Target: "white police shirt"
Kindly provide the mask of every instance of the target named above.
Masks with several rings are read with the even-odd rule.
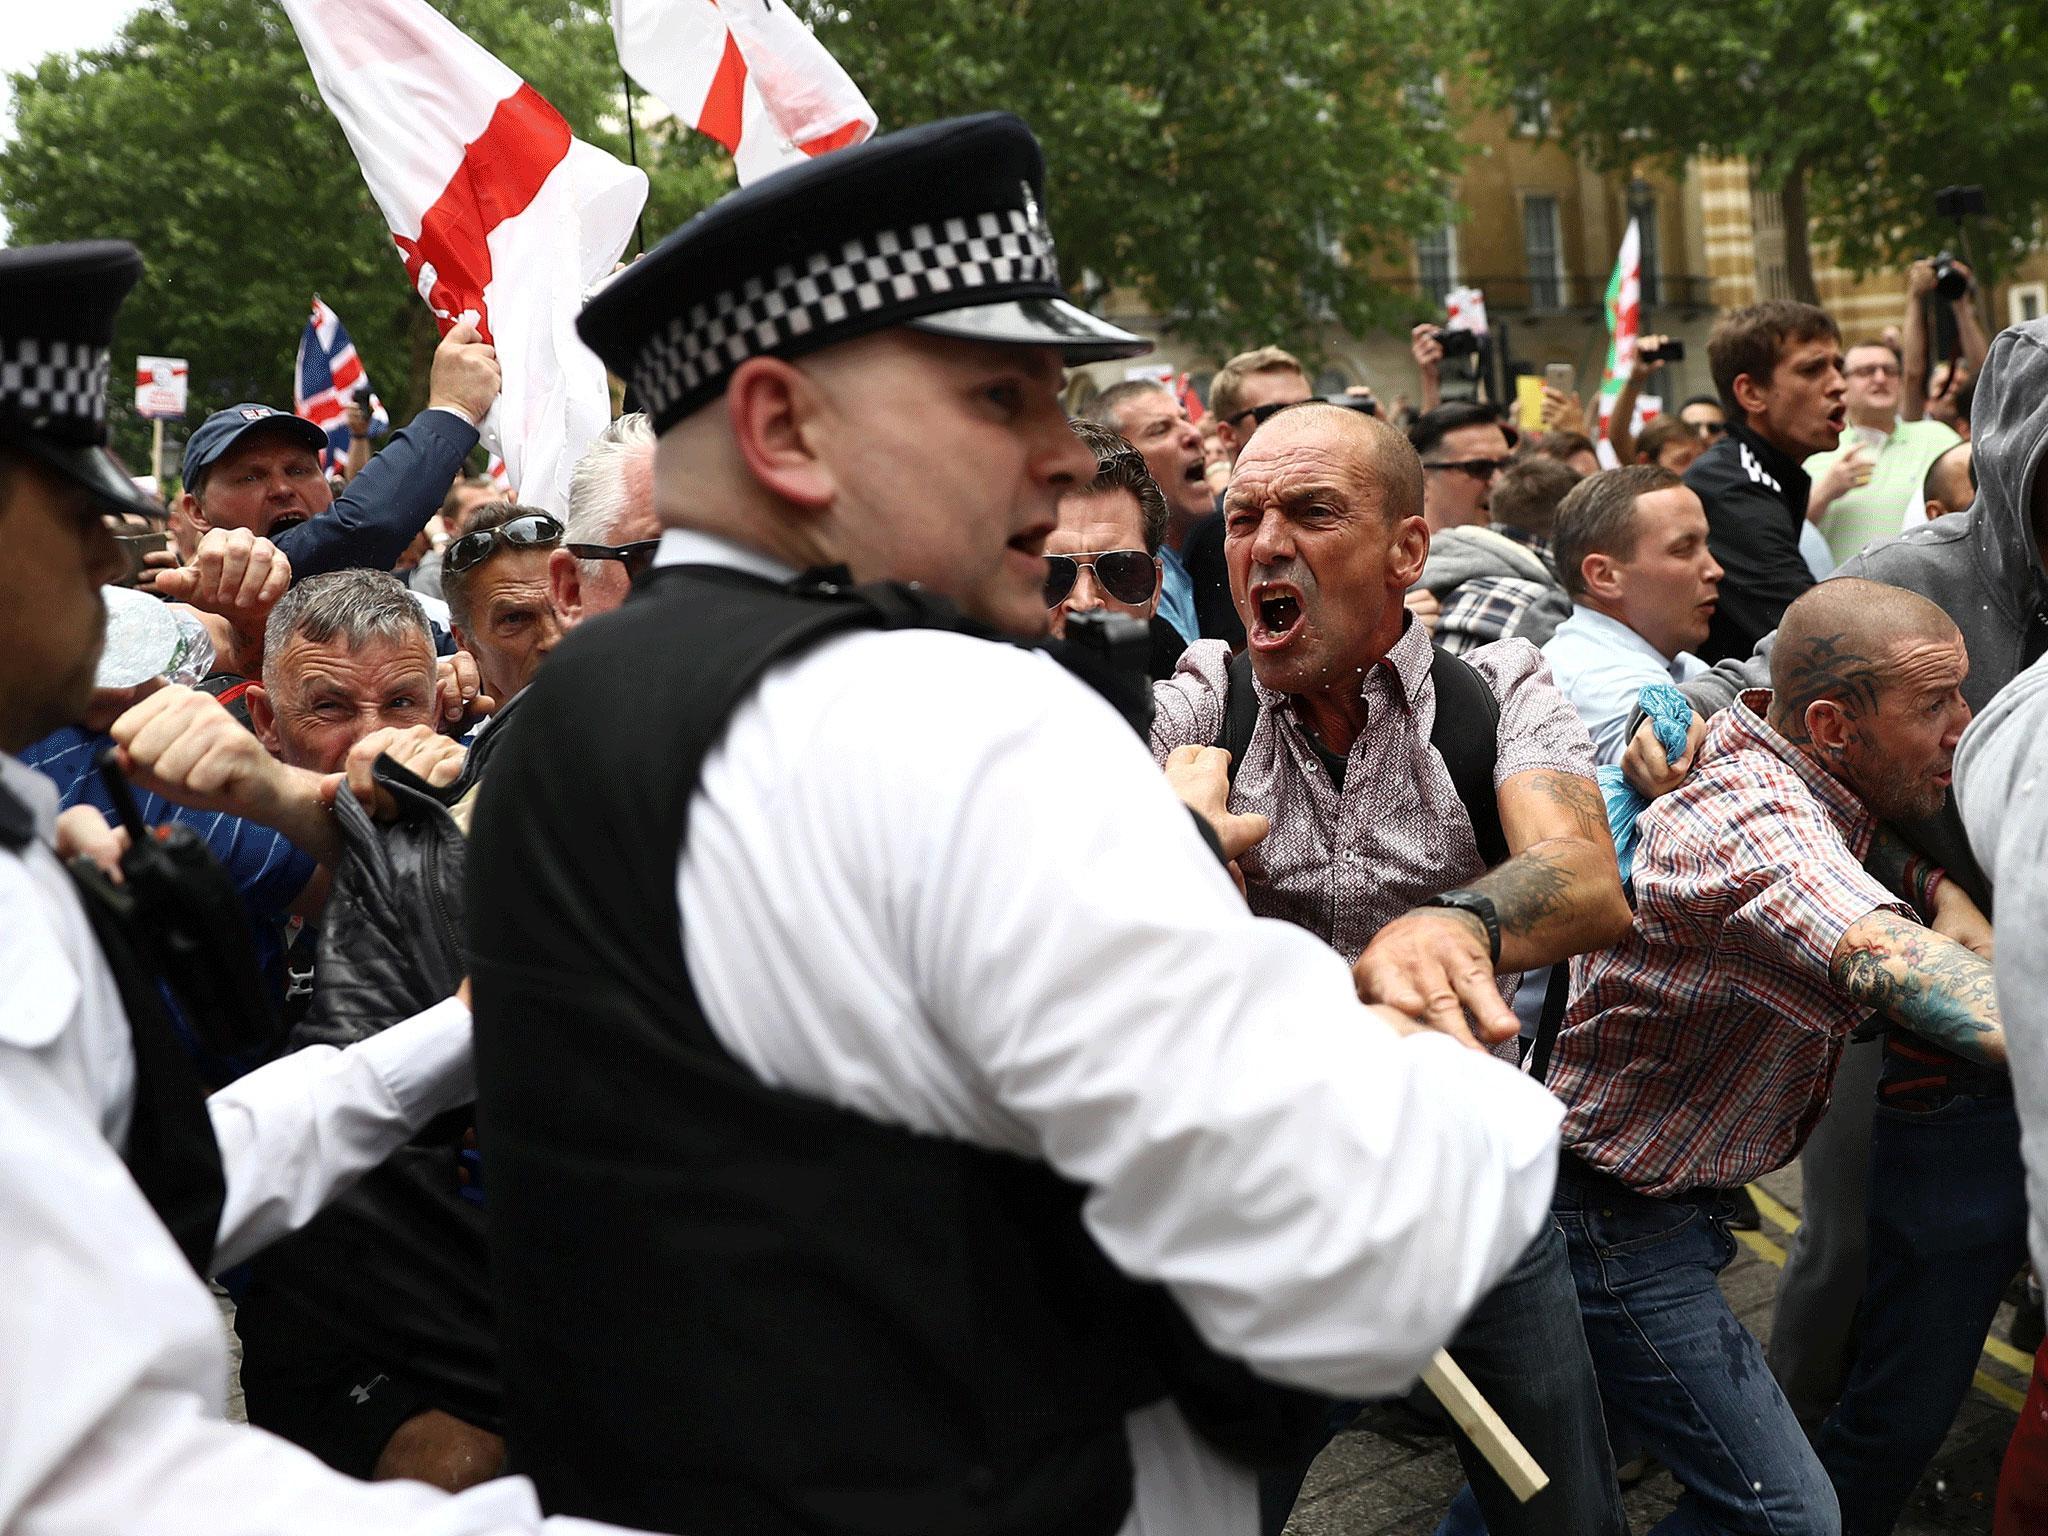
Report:
[[[1126,1274],[1168,1285],[1207,1341],[1275,1380],[1351,1399],[1404,1390],[1548,1220],[1561,1106],[1512,1067],[1437,1035],[1401,1037],[1358,1004],[1347,964],[1301,928],[1253,917],[1128,723],[1048,658],[954,634],[917,630],[838,636],[769,671],[706,761],[677,874],[687,967],[712,1030],[762,1080],[927,1133],[1039,1158],[1090,1189],[1083,1220]],[[1199,1441],[1169,1401],[1128,1418],[1136,1481],[1131,1536],[1241,1536],[1258,1528],[1254,1479]],[[717,563],[780,579],[789,571],[725,541],[671,529],[655,563]]]
[[[112,974],[96,946],[80,899],[50,848],[58,801],[53,784],[11,757],[0,753],[0,782],[35,812],[40,841],[19,852],[0,847],[0,1528],[13,1536],[299,1536],[303,1533],[481,1536],[542,1530],[536,1499],[524,1479],[498,1480],[454,1498],[417,1483],[358,1484],[279,1438],[223,1420],[228,1361],[220,1313],[121,1163],[136,1088],[129,1030]],[[208,1099],[227,1187],[214,1262],[224,1269],[304,1223],[335,1193],[387,1156],[438,1113],[474,1098],[468,1011],[453,998],[344,1052],[315,1046],[258,1069]],[[586,1522],[549,1522],[548,1530],[603,1530]]]

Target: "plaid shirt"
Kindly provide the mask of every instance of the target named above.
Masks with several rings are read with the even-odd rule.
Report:
[[[1514,576],[1488,574],[1463,581],[1443,602],[1434,640],[1442,649],[1461,655],[1483,645],[1520,634],[1531,609],[1547,595],[1560,591],[1557,585]],[[1547,565],[1554,561],[1549,539],[1496,524],[1491,530],[1524,545]],[[1540,646],[1549,634],[1525,636]]]
[[[1846,929],[1880,908],[1915,916],[1862,868],[1876,821],[1851,790],[1792,746],[1762,718],[1770,694],[1750,691],[1712,721],[1693,775],[1641,815],[1634,869],[1636,923],[1621,945],[1574,960],[1572,1001],[1555,1047],[1548,1086],[1568,1106],[1562,1141],[1577,1155],[1643,1193],[1661,1196],[1741,1184],[1791,1162],[1827,1104],[1843,1043],[1869,1009],[1844,998],[1830,982],[1831,959]]]
[[[1260,709],[1253,734],[1233,775],[1231,810],[1266,814],[1273,824],[1267,837],[1239,860],[1253,912],[1305,927],[1353,963],[1382,926],[1427,899],[1485,873],[1468,818],[1442,759],[1428,742],[1436,708],[1429,635],[1411,619],[1387,656],[1362,679],[1368,722],[1351,746],[1339,792],[1311,746],[1309,732],[1289,697],[1256,684]],[[1546,769],[1593,778],[1591,741],[1574,711],[1552,685],[1541,655],[1525,642],[1511,641],[1474,652],[1466,658],[1501,702],[1495,785],[1523,771]],[[1150,740],[1160,762],[1178,745],[1214,745],[1222,727],[1230,650],[1223,642],[1200,642],[1185,652],[1175,676],[1154,686],[1157,710]],[[1501,977],[1504,997],[1512,998],[1519,976]]]

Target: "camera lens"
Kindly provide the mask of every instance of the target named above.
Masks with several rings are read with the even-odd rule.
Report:
[[[1945,255],[1936,259],[1935,270],[1935,290],[1943,300],[1953,302],[1966,296],[1969,284],[1968,276],[1959,269],[1953,259]]]

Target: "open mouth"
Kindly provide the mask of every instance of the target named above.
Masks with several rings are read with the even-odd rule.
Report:
[[[1206,464],[1204,460],[1198,459],[1188,465],[1183,474],[1183,481],[1192,485],[1202,485],[1206,488]]]
[[[292,513],[281,515],[271,523],[268,536],[273,539],[279,534],[310,520],[303,514]]]
[[[1285,585],[1276,584],[1259,587],[1254,593],[1255,623],[1247,640],[1258,649],[1273,649],[1287,644],[1301,627],[1305,614],[1299,590]]]

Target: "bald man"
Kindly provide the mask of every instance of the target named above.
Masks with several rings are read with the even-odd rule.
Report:
[[[1154,757],[1225,744],[1235,757],[1230,810],[1268,816],[1272,831],[1239,859],[1254,912],[1300,924],[1352,962],[1359,994],[1428,1012],[1462,1035],[1468,1010],[1485,1045],[1513,1042],[1518,1024],[1508,1005],[1522,973],[1615,941],[1628,925],[1586,730],[1527,641],[1502,641],[1454,657],[1438,651],[1402,603],[1429,550],[1420,458],[1401,432],[1374,417],[1311,402],[1272,417],[1245,444],[1225,498],[1225,558],[1249,645],[1235,663],[1225,641],[1200,641],[1184,653],[1176,676],[1155,686]],[[1520,1505],[1467,1443],[1459,1448],[1491,1535],[1625,1530],[1589,1359],[1580,1348],[1571,1275],[1557,1231],[1547,1227],[1506,1280],[1481,1302],[1450,1349],[1553,1478],[1549,1490]],[[1446,763],[1476,755],[1482,770],[1467,802]],[[1268,1488],[1268,1519],[1284,1515],[1293,1487]]]
[[[1956,626],[1930,601],[1895,587],[1844,577],[1813,588],[1786,609],[1772,657],[1772,689],[1747,692],[1710,726],[1693,776],[1639,818],[1633,927],[1622,943],[1579,964],[1549,1083],[1568,1109],[1556,1213],[1571,1252],[1586,1331],[1608,1409],[1678,1476],[1692,1516],[1707,1529],[1831,1535],[1843,1529],[1835,1488],[1762,1358],[1721,1295],[1716,1278],[1733,1254],[1725,1192],[1792,1161],[1826,1104],[1845,1039],[1874,1010],[1890,1027],[1996,1067],[2005,1045],[1986,961],[1922,925],[1935,897],[1931,872],[1879,837],[1879,821],[1927,816],[1940,807],[1969,708],[1961,693],[1969,661]],[[1969,1321],[1897,1316],[1896,1293],[1926,1295],[1954,1248],[1937,1242],[1928,1261],[1895,1254],[1893,1278],[1870,1286],[1900,1324],[1940,1336],[1946,1350],[1899,1338],[1862,1342],[1872,1368],[1849,1429],[1864,1442],[1885,1434],[1893,1468],[1867,1472],[1870,1484],[1909,1491],[1919,1472],[1896,1421],[1949,1420],[2013,1259],[1989,1294],[1949,1294],[1943,1304]],[[1890,1176],[1872,1184],[1912,1206],[1922,1243],[1943,1231],[1927,1168],[1901,1143]],[[1893,1362],[1902,1358],[1946,1408],[1914,1410]],[[1909,905],[1865,869],[1866,860],[1918,899]],[[1889,1530],[1880,1514],[1847,1530]]]
[[[1972,443],[1966,439],[1950,448],[1935,459],[1928,469],[1921,491],[1921,509],[1928,521],[1967,509],[1975,499],[1976,491]],[[1905,525],[1908,530],[1918,521],[1909,508]]]

